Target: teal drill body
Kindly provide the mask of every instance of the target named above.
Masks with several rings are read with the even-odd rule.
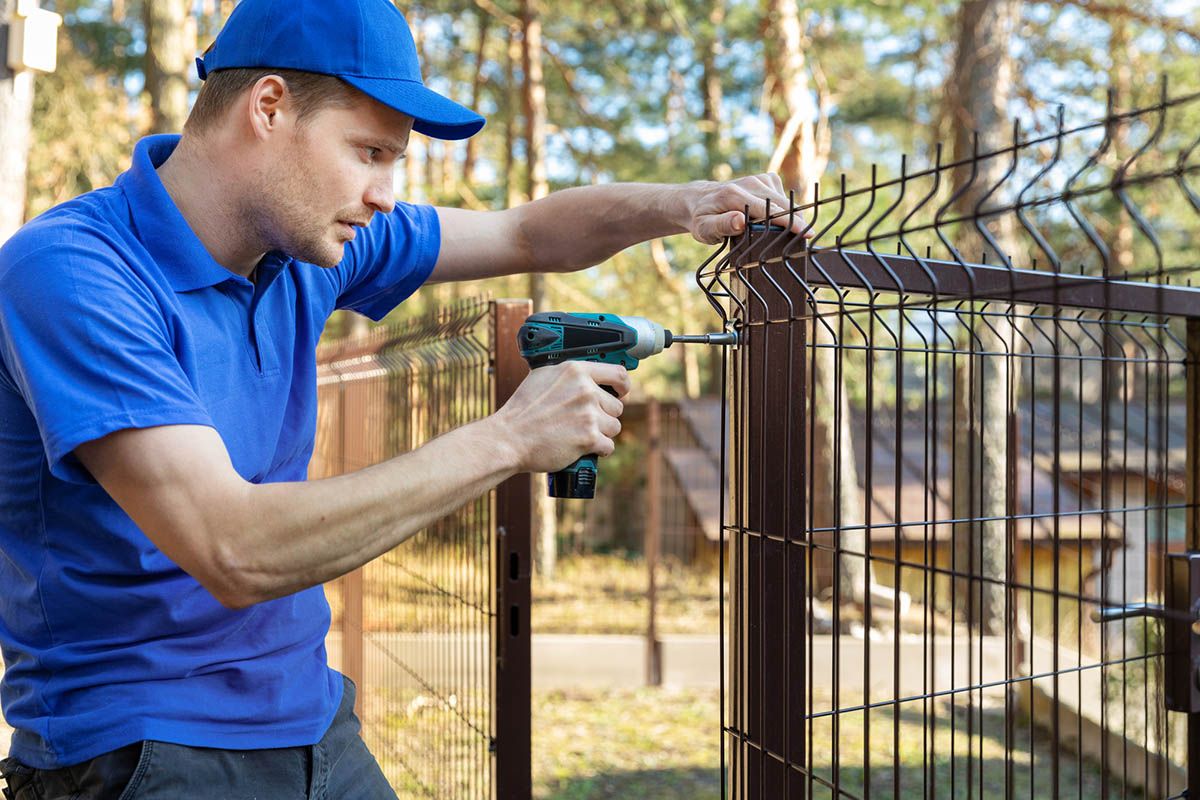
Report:
[[[518,333],[518,342],[521,354],[533,369],[573,360],[593,361],[622,365],[628,370],[636,369],[640,360],[660,352],[674,342],[694,342],[712,344],[732,344],[736,342],[736,334],[709,334],[694,336],[674,336],[660,325],[641,317],[624,317],[613,314],[571,314],[560,312],[539,312],[528,317]],[[549,494],[554,497],[593,498],[595,492],[598,456],[591,454],[582,457],[565,469],[548,475]],[[611,393],[616,394],[610,387],[603,387]]]
[[[630,370],[635,369],[640,361],[629,353],[638,346],[638,330],[623,321],[620,316],[609,314],[569,314],[557,312],[542,312],[529,316],[518,334],[521,354],[532,369],[573,360],[594,361],[621,365]],[[563,470],[548,475],[549,495],[555,497],[594,498],[598,461],[594,453],[582,457]],[[614,394],[610,387],[603,387]]]

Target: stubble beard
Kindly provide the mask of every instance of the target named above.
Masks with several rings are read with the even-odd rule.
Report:
[[[254,225],[267,250],[277,250],[294,259],[326,268],[336,267],[342,260],[344,253],[344,243],[340,238],[335,239],[331,229],[341,217],[318,221],[319,213],[306,206],[298,199],[313,196],[313,189],[304,171],[289,165],[284,175],[276,177],[272,180],[259,179],[260,195],[254,209],[243,209],[245,219],[255,220]]]
[[[342,260],[344,253],[344,244],[331,238],[332,221],[322,224],[313,222],[313,215],[290,208],[285,210],[289,218],[281,220],[281,229],[287,233],[277,248],[294,259],[326,268],[336,267]]]

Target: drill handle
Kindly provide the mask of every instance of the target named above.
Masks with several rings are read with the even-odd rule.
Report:
[[[549,496],[559,498],[594,499],[597,478],[598,458],[597,454],[588,454],[581,457],[564,469],[547,475]]]
[[[594,497],[597,480],[598,454],[588,454],[581,457],[563,470],[548,474],[548,492],[551,497],[590,499]],[[616,398],[617,393],[610,384],[600,387]]]

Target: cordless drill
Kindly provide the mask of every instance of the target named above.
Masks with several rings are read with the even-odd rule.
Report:
[[[701,343],[713,345],[731,345],[737,342],[737,333],[724,333],[693,335],[675,335],[661,325],[641,317],[621,316],[613,314],[571,314],[559,312],[540,312],[528,317],[518,333],[518,344],[522,355],[532,369],[572,360],[579,360],[618,364],[629,370],[635,369],[640,360],[660,352],[674,343]],[[597,455],[591,454],[581,457],[565,469],[548,475],[549,495],[553,497],[593,498],[596,484]],[[605,390],[616,396],[612,387],[604,386]]]

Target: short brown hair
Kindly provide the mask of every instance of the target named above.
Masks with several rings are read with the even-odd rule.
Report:
[[[297,122],[301,122],[317,111],[330,105],[349,107],[364,95],[348,83],[334,76],[297,70],[255,67],[222,69],[209,74],[202,85],[184,126],[186,131],[201,134],[222,118],[236,99],[259,80],[267,75],[278,75],[284,80],[297,115]]]

